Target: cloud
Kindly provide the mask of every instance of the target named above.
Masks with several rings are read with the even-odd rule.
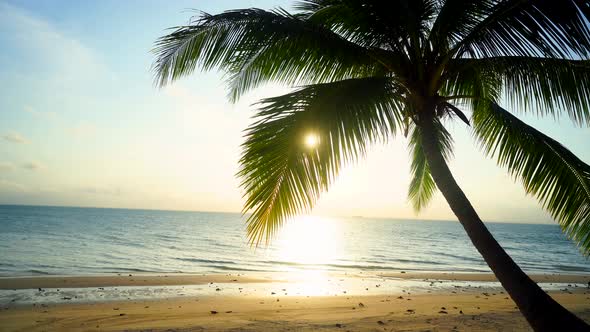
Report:
[[[0,179],[0,191],[24,192],[28,190],[27,187],[21,184],[14,182],[8,181],[4,179]]]
[[[86,137],[93,136],[95,135],[97,131],[97,127],[93,124],[89,123],[79,123],[79,124],[71,128],[67,129],[67,132],[77,138],[81,138]]]
[[[41,64],[41,68],[51,70],[46,73],[49,77],[41,75],[33,78],[43,81],[47,84],[51,84],[55,89],[62,88],[70,88],[75,89],[82,88],[87,89],[86,85],[81,85],[80,82],[96,81],[98,77],[116,79],[116,74],[100,59],[99,54],[76,39],[60,30],[52,23],[37,15],[21,8],[5,3],[0,2],[0,30],[6,37],[19,54],[23,54],[24,60],[33,63],[38,60]],[[31,113],[35,115],[35,110],[31,108]],[[39,54],[44,55],[39,58]]]
[[[14,132],[10,132],[2,136],[2,138],[6,141],[13,143],[20,144],[28,143],[28,140],[18,133]]]
[[[10,171],[14,170],[14,165],[12,163],[6,162],[0,162],[0,171]]]
[[[56,187],[49,186],[45,186],[43,187],[39,187],[38,190],[41,194],[42,193],[54,194],[63,192],[63,190]]]
[[[49,111],[39,111],[28,105],[25,105],[23,108],[24,112],[31,114],[36,117],[40,118],[49,119],[53,119],[57,117],[57,113]]]
[[[35,161],[31,161],[22,164],[21,167],[28,170],[35,171],[41,170],[45,168],[43,164],[40,163]]]
[[[105,187],[101,187],[91,186],[89,187],[83,187],[78,189],[78,192],[95,195],[109,195],[120,196],[121,194],[121,189],[117,187],[109,188]]]

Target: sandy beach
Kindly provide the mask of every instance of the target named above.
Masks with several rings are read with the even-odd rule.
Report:
[[[87,304],[68,304],[20,307],[5,309],[0,313],[0,331],[105,331],[138,330],[161,331],[209,331],[213,330],[246,331],[313,331],[317,330],[336,331],[474,331],[530,331],[526,321],[514,307],[514,303],[503,294],[486,296],[445,294],[407,296],[401,299],[395,296],[307,297],[267,298],[243,298],[229,297],[178,299],[155,301],[116,302]],[[590,320],[590,298],[587,293],[551,294],[561,303],[584,319]]]
[[[156,299],[70,303],[51,303],[5,304],[0,307],[0,331],[244,331],[418,331],[529,331],[529,327],[505,292],[496,286],[491,275],[477,274],[394,273],[396,278],[384,279],[383,284],[402,284],[401,292],[377,291],[386,286],[375,285],[364,294],[343,292],[329,296],[301,296],[264,290],[265,295],[237,294],[227,289],[233,282],[240,290],[284,280],[284,275],[277,276],[197,275],[142,276],[54,277],[2,278],[0,284],[6,293],[9,286],[24,289],[42,287],[94,287],[165,285],[171,286],[180,284],[211,285],[222,290],[211,295],[176,297]],[[590,289],[582,286],[589,281],[590,276],[541,275],[534,278],[548,282],[569,282],[576,283],[549,292],[554,298],[581,317],[590,321]],[[413,282],[414,278],[427,279],[431,282],[449,283],[445,290],[414,292],[402,287],[409,282]],[[463,287],[448,281],[451,277],[463,281],[484,281],[476,287]]]

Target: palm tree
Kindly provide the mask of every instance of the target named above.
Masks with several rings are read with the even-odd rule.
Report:
[[[535,331],[588,331],[588,325],[557,303],[523,272],[492,236],[455,180],[446,163],[452,155],[453,140],[443,123],[458,119],[471,127],[484,152],[522,182],[528,194],[534,195],[585,255],[590,254],[590,167],[561,144],[525,123],[504,107],[517,110],[522,114],[557,117],[565,114],[579,126],[590,125],[590,3],[586,0],[388,0],[304,0],[296,4],[294,14],[281,9],[269,11],[255,8],[227,11],[217,15],[202,13],[186,25],[177,27],[156,42],[154,69],[157,83],[161,86],[191,73],[198,67],[204,70],[217,68],[227,73],[230,100],[236,101],[246,92],[270,81],[297,87],[293,92],[260,101],[256,121],[246,130],[239,174],[246,199],[244,210],[252,212],[248,219],[248,235],[253,244],[267,241],[290,216],[311,210],[321,193],[333,182],[342,165],[363,156],[371,144],[386,141],[401,132],[407,136],[412,158],[409,197],[416,211],[428,204],[436,189],[440,190],[475,246]],[[320,142],[313,149],[302,144],[303,137],[311,132]],[[471,120],[463,111],[471,111]]]

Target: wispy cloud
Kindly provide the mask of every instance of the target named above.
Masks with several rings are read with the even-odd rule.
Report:
[[[30,105],[26,105],[23,107],[23,111],[32,115],[39,118],[48,119],[53,119],[57,117],[57,113],[56,112],[48,111],[41,111],[37,110],[31,106]]]
[[[22,192],[24,192],[28,190],[29,189],[25,186],[19,183],[14,182],[5,180],[6,179],[0,179],[0,191]]]
[[[15,168],[13,164],[8,162],[0,162],[0,171],[6,172],[7,171],[11,171]]]
[[[45,167],[44,165],[38,162],[34,161],[30,161],[22,164],[21,167],[27,170],[34,171],[38,171],[44,169]]]
[[[28,143],[28,140],[25,138],[20,134],[16,132],[10,132],[6,134],[1,137],[6,141],[13,143],[21,144]]]
[[[97,127],[93,124],[85,122],[81,123],[80,123],[73,127],[67,129],[67,132],[73,136],[77,138],[89,137],[95,135],[97,131]]]
[[[78,192],[95,195],[109,195],[120,196],[121,194],[121,189],[117,187],[111,187],[113,188],[106,187],[90,186],[88,187],[83,187],[78,189]]]
[[[0,29],[6,34],[11,36],[11,40],[15,42],[13,46],[17,48],[24,54],[42,54],[42,57],[35,57],[39,61],[43,61],[46,68],[52,68],[49,77],[41,78],[47,83],[62,87],[79,88],[81,82],[95,81],[98,77],[103,78],[116,78],[115,73],[100,59],[99,54],[70,35],[58,29],[55,25],[41,17],[16,6],[0,2]],[[34,114],[35,110],[31,108]]]

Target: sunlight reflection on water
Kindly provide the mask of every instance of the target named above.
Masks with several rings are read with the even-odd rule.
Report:
[[[277,249],[277,259],[281,261],[308,265],[321,264],[334,261],[341,255],[342,249],[338,234],[341,233],[341,224],[332,219],[308,216],[302,216],[286,223],[280,232],[274,244]],[[304,275],[308,271],[303,271]]]
[[[243,215],[223,213],[52,207],[17,206],[0,206],[0,276],[63,275],[96,275],[118,273],[222,273],[288,273],[310,279],[319,279],[306,271],[316,271],[345,274],[411,271],[432,272],[491,272],[457,222],[388,220],[354,217],[302,217],[287,221],[269,246],[254,248],[248,242]],[[509,224],[487,223],[488,227],[519,265],[528,273],[590,273],[588,261],[562,233],[557,225]]]

